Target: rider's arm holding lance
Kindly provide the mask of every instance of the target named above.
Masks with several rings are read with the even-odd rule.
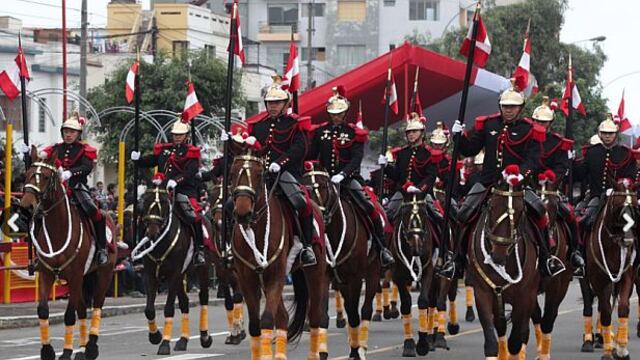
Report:
[[[468,132],[462,132],[459,137],[459,147],[460,153],[465,157],[474,156],[484,149],[485,142],[485,133],[483,128],[476,126],[474,129]]]

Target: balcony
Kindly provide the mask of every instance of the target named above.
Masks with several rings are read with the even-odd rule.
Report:
[[[258,41],[265,42],[285,42],[291,40],[291,35],[292,27],[296,28],[298,24],[270,24],[267,22],[260,22],[257,37]],[[299,41],[300,37],[297,31],[293,33],[293,37],[294,41]]]

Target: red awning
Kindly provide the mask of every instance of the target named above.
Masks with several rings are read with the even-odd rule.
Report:
[[[326,101],[332,94],[332,88],[341,84],[346,90],[346,95],[351,102],[350,119],[355,120],[359,101],[362,102],[364,125],[371,129],[377,129],[384,124],[384,107],[382,100],[386,83],[386,77],[390,57],[399,100],[399,115],[390,112],[389,125],[403,119],[409,105],[416,69],[420,66],[419,81],[419,95],[429,126],[440,120],[450,124],[457,118],[466,64],[426,49],[406,43],[392,51],[366,63],[320,86],[305,92],[299,96],[299,107],[301,115],[311,116],[314,123],[322,122],[328,120],[325,110]],[[498,94],[509,86],[509,81],[505,78],[481,69],[473,68],[465,122],[470,123],[476,116],[493,113],[498,110]],[[265,113],[260,113],[251,118],[262,117]]]

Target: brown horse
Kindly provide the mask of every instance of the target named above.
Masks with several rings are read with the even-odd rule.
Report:
[[[181,335],[173,351],[186,351],[190,336],[189,325],[189,299],[183,285],[183,278],[191,266],[191,259],[194,251],[191,239],[192,228],[182,221],[174,204],[175,194],[169,194],[159,183],[155,183],[146,190],[142,198],[144,210],[142,220],[144,236],[132,252],[132,258],[136,260],[142,258],[144,262],[144,277],[146,292],[146,301],[145,315],[148,321],[149,337],[151,344],[160,344],[157,355],[169,355],[175,309],[175,301],[177,296],[182,317],[181,322]],[[208,332],[208,266],[201,266],[194,269],[199,282],[200,318],[200,343],[203,348],[211,347],[212,339]],[[163,282],[167,284],[168,292],[164,309],[164,326],[163,331],[159,331],[155,318],[155,300],[159,285]]]
[[[629,359],[629,352],[627,348],[628,340],[629,299],[633,288],[634,273],[633,262],[636,252],[634,244],[635,236],[635,227],[637,197],[635,187],[626,179],[614,183],[598,213],[593,227],[586,240],[586,253],[587,257],[586,276],[592,290],[598,299],[598,307],[601,314],[601,320],[603,336],[603,354],[601,359]],[[618,302],[618,325],[615,350],[612,335],[612,321],[611,317],[612,309],[611,299]]]
[[[400,298],[400,311],[402,315],[404,334],[403,357],[415,357],[416,353],[421,356],[426,355],[429,351],[427,318],[428,320],[428,299],[434,272],[434,261],[436,257],[434,253],[434,232],[426,211],[426,194],[422,193],[411,194],[405,193],[402,203],[394,221],[394,234],[391,249],[396,260],[392,268],[393,282],[397,285]],[[412,309],[412,301],[409,287],[413,281],[420,283],[420,293],[418,298],[419,318],[419,338],[417,347],[413,337],[411,307]]]
[[[468,255],[469,263],[467,274],[474,286],[476,305],[484,336],[484,349],[485,359],[519,359],[519,355],[529,335],[529,321],[536,305],[536,297],[540,276],[536,268],[536,236],[540,236],[538,231],[525,213],[524,192],[521,183],[513,184],[506,181],[502,181],[493,188],[486,207],[481,211],[477,223],[471,226]],[[507,325],[504,307],[505,302],[512,305],[511,319],[512,327],[508,342],[506,337]],[[509,177],[517,176],[519,169],[514,169]],[[496,332],[500,342],[496,341]]]
[[[32,147],[32,164],[26,173],[25,192],[19,204],[20,208],[32,214],[29,231],[30,239],[34,245],[38,259],[37,269],[40,273],[38,280],[38,316],[40,320],[41,360],[55,360],[55,352],[50,342],[48,297],[55,279],[63,279],[67,282],[70,294],[64,318],[65,326],[64,349],[60,359],[70,359],[73,352],[73,332],[77,313],[79,321],[79,343],[87,359],[96,359],[99,353],[97,344],[101,319],[101,313],[107,291],[110,285],[116,258],[116,246],[109,246],[108,264],[97,268],[92,259],[96,250],[91,237],[92,224],[86,216],[81,216],[81,210],[72,203],[65,184],[61,183],[53,159],[38,162],[36,148]],[[90,329],[87,335],[87,307],[93,305]],[[113,235],[113,224],[108,218],[107,225]],[[107,239],[113,244],[114,240],[107,233]],[[92,300],[85,297],[85,295],[92,296]]]
[[[294,214],[286,200],[277,195],[279,176],[275,179],[270,178],[266,171],[262,152],[253,150],[243,145],[233,144],[232,149],[234,156],[230,171],[234,206],[235,224],[232,237],[232,248],[234,255],[234,264],[249,313],[249,331],[251,338],[251,359],[259,359],[272,356],[272,342],[275,337],[275,359],[287,359],[287,341],[297,341],[303,330],[306,317],[309,317],[310,339],[309,359],[318,359],[321,353],[326,351],[322,344],[326,342],[328,294],[328,285],[325,261],[319,261],[315,266],[299,267],[297,255],[302,246],[294,236]],[[287,268],[291,269],[294,290],[293,317],[290,321],[282,296]],[[324,259],[326,255],[322,243],[314,242],[313,249],[317,259]],[[263,292],[265,297],[264,312],[260,315],[260,299]],[[321,226],[317,226],[318,235],[325,238]],[[317,220],[321,218],[318,208],[313,208]]]
[[[532,318],[534,325],[538,356],[538,360],[549,360],[551,357],[551,335],[558,312],[559,306],[565,297],[572,278],[573,269],[568,258],[569,248],[568,248],[570,232],[565,220],[558,217],[558,208],[562,200],[558,187],[559,182],[551,183],[544,179],[537,191],[545,206],[549,220],[550,236],[555,240],[555,244],[548,246],[554,255],[563,260],[567,269],[551,279],[549,278],[542,279],[540,286],[540,291],[544,292],[545,296],[544,307],[544,313],[541,309],[536,299],[536,306]]]
[[[350,359],[358,359],[363,358],[368,346],[368,331],[373,312],[373,299],[378,286],[380,274],[380,264],[374,251],[369,251],[371,233],[366,216],[357,207],[345,192],[341,192],[330,180],[330,175],[316,162],[307,162],[303,182],[307,187],[313,201],[322,209],[325,224],[327,257],[329,273],[333,280],[337,291],[344,297],[344,302],[349,324]],[[358,308],[363,279],[366,283],[366,291],[361,313]]]

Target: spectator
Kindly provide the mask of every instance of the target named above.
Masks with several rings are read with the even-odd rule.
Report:
[[[97,201],[100,208],[101,209],[108,209],[107,204],[107,194],[104,188],[104,185],[102,181],[98,181],[96,184],[95,193],[95,197]]]

